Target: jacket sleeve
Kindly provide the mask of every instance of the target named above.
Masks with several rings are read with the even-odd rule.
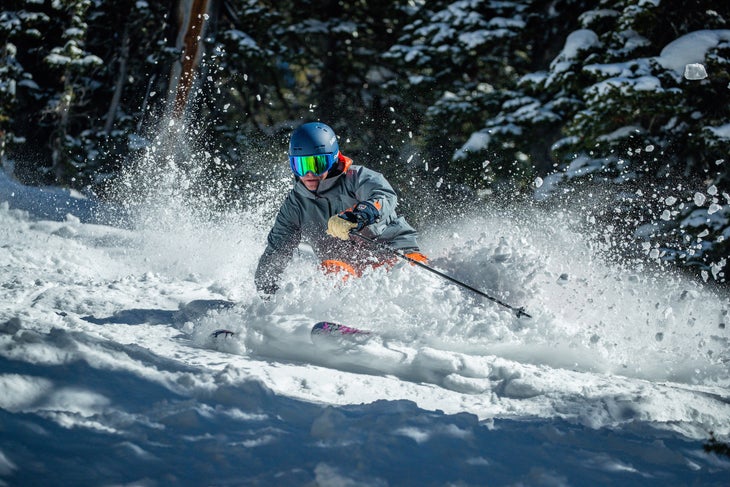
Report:
[[[382,174],[364,167],[359,167],[353,180],[355,197],[360,201],[366,201],[374,205],[379,212],[381,217],[388,217],[395,214],[395,209],[397,205],[397,197],[396,193],[390,184]]]
[[[267,247],[259,260],[254,279],[257,290],[264,294],[274,294],[278,289],[278,283],[282,273],[290,261],[294,251],[298,246],[301,240],[301,229],[300,218],[294,207],[290,196],[284,203],[278,213],[274,224],[267,238]]]

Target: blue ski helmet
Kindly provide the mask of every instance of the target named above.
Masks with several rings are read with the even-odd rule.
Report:
[[[339,155],[339,148],[336,135],[333,129],[324,123],[316,122],[310,122],[302,125],[295,129],[290,138],[289,154],[290,166],[295,175],[302,177],[311,172],[318,176],[331,169]]]

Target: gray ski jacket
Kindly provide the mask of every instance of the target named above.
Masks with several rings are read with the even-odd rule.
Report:
[[[333,259],[350,263],[355,262],[377,261],[384,256],[370,245],[350,239],[346,241],[327,235],[327,224],[330,217],[355,206],[358,202],[367,201],[376,207],[380,214],[376,222],[362,229],[360,233],[397,249],[418,251],[417,233],[404,219],[396,214],[397,195],[383,175],[367,168],[353,164],[351,159],[341,155],[337,167],[329,176],[320,183],[316,192],[310,191],[298,178],[279,211],[267,239],[267,246],[259,261],[255,276],[255,283],[259,292],[273,294],[278,288],[279,279],[302,240],[309,244],[319,259],[323,261]]]

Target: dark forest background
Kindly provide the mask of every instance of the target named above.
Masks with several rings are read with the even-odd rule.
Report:
[[[190,94],[182,110],[176,110],[176,94],[188,54],[179,42],[186,27],[183,19],[202,4],[193,0],[4,0],[0,22],[0,158],[6,171],[25,184],[64,186],[109,199],[121,173],[142,156],[173,118],[181,118],[212,184],[218,185],[225,201],[242,201],[271,175],[286,170],[285,155],[289,131],[302,121],[322,120],[337,130],[344,154],[385,174],[401,194],[402,210],[416,224],[439,217],[434,208],[458,208],[479,198],[504,206],[516,200],[531,200],[533,205],[564,205],[569,198],[587,205],[587,219],[623,231],[634,248],[695,270],[707,280],[724,283],[730,236],[730,129],[730,3],[725,0],[653,0],[396,1],[210,0],[205,4],[200,63],[195,65]],[[690,80],[660,58],[664,49],[679,38],[706,30],[716,42],[704,45],[700,58],[708,77]]]

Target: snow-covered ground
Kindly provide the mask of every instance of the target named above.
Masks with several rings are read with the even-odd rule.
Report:
[[[539,215],[526,209],[516,218],[479,211],[478,217],[423,231],[422,247],[438,268],[533,315],[518,320],[513,313],[409,264],[346,281],[322,275],[305,248],[288,269],[281,291],[271,301],[260,300],[253,286],[253,274],[269,224],[259,214],[239,212],[215,220],[174,199],[143,206],[132,225],[109,225],[94,202],[60,190],[23,187],[0,173],[0,485],[607,485],[728,485],[730,459],[702,451],[712,431],[722,442],[730,440],[730,302],[710,289],[662,271],[604,262],[596,250],[595,238],[610,240],[610,234],[578,234],[571,223],[580,217],[562,211]],[[331,350],[313,345],[309,333],[313,323],[328,319],[376,332],[370,340]],[[220,327],[236,332],[233,337],[209,337]]]

